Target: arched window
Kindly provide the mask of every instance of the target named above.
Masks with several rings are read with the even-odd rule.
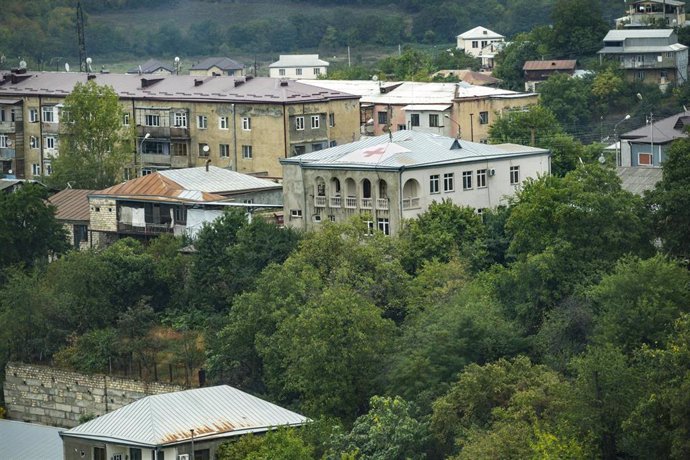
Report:
[[[332,178],[330,182],[331,182],[331,194],[334,196],[339,196],[341,192],[341,187],[340,180],[337,178]]]
[[[368,179],[363,179],[362,182],[362,197],[365,198],[371,198],[372,196],[371,183]]]
[[[420,186],[418,181],[414,179],[410,179],[405,182],[403,189],[403,209],[410,209],[419,208],[419,194]]]
[[[326,185],[324,179],[320,177],[317,177],[315,181],[315,189],[316,187],[315,194],[317,196],[326,196]]]

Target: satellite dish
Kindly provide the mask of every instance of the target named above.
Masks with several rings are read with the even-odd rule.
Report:
[[[208,145],[206,145],[202,148],[203,152],[209,152],[210,148]]]
[[[377,75],[373,75],[372,77],[372,81],[376,82],[377,80],[378,82],[378,77]]]
[[[174,59],[174,61],[177,65],[180,61],[180,59],[177,55]]]
[[[19,68],[22,69],[26,69],[27,65],[26,61],[22,60],[19,63]]]
[[[66,62],[64,65],[65,71],[68,72],[70,71],[70,67],[68,63]]]

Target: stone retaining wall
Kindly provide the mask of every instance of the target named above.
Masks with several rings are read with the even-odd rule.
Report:
[[[177,385],[110,377],[105,375],[87,375],[48,367],[18,363],[8,363],[5,370],[4,395],[8,419],[72,428],[77,425],[80,417],[88,415],[102,415],[149,395],[180,391],[187,388]]]

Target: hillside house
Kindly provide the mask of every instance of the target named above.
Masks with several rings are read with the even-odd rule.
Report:
[[[551,76],[557,73],[564,73],[570,76],[575,75],[577,60],[547,60],[545,61],[526,61],[523,66],[524,77],[525,81],[525,91],[535,92],[539,84],[543,83]]]
[[[326,77],[329,64],[329,62],[319,59],[318,54],[309,54],[307,55],[280,55],[278,61],[274,62],[269,65],[269,76],[272,78],[283,78],[303,80],[312,80],[317,79],[322,76]]]
[[[245,67],[242,63],[226,57],[209,57],[198,62],[191,67],[189,73],[190,75],[199,76],[219,76],[223,75],[228,76],[245,76]]]
[[[658,27],[686,27],[686,19],[685,2],[678,0],[624,0],[627,15],[616,20],[616,24],[617,28],[635,28],[655,26]]]
[[[482,51],[491,45],[495,45],[505,41],[505,36],[504,36],[481,26],[479,26],[460,34],[456,37],[457,41],[457,48],[464,51],[468,54],[477,58],[482,57]]]

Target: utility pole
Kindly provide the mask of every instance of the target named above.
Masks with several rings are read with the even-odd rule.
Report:
[[[86,63],[86,51],[84,29],[84,19],[83,12],[81,6],[81,2],[77,0],[77,24],[78,42],[79,52],[80,72],[89,72],[87,61]]]

